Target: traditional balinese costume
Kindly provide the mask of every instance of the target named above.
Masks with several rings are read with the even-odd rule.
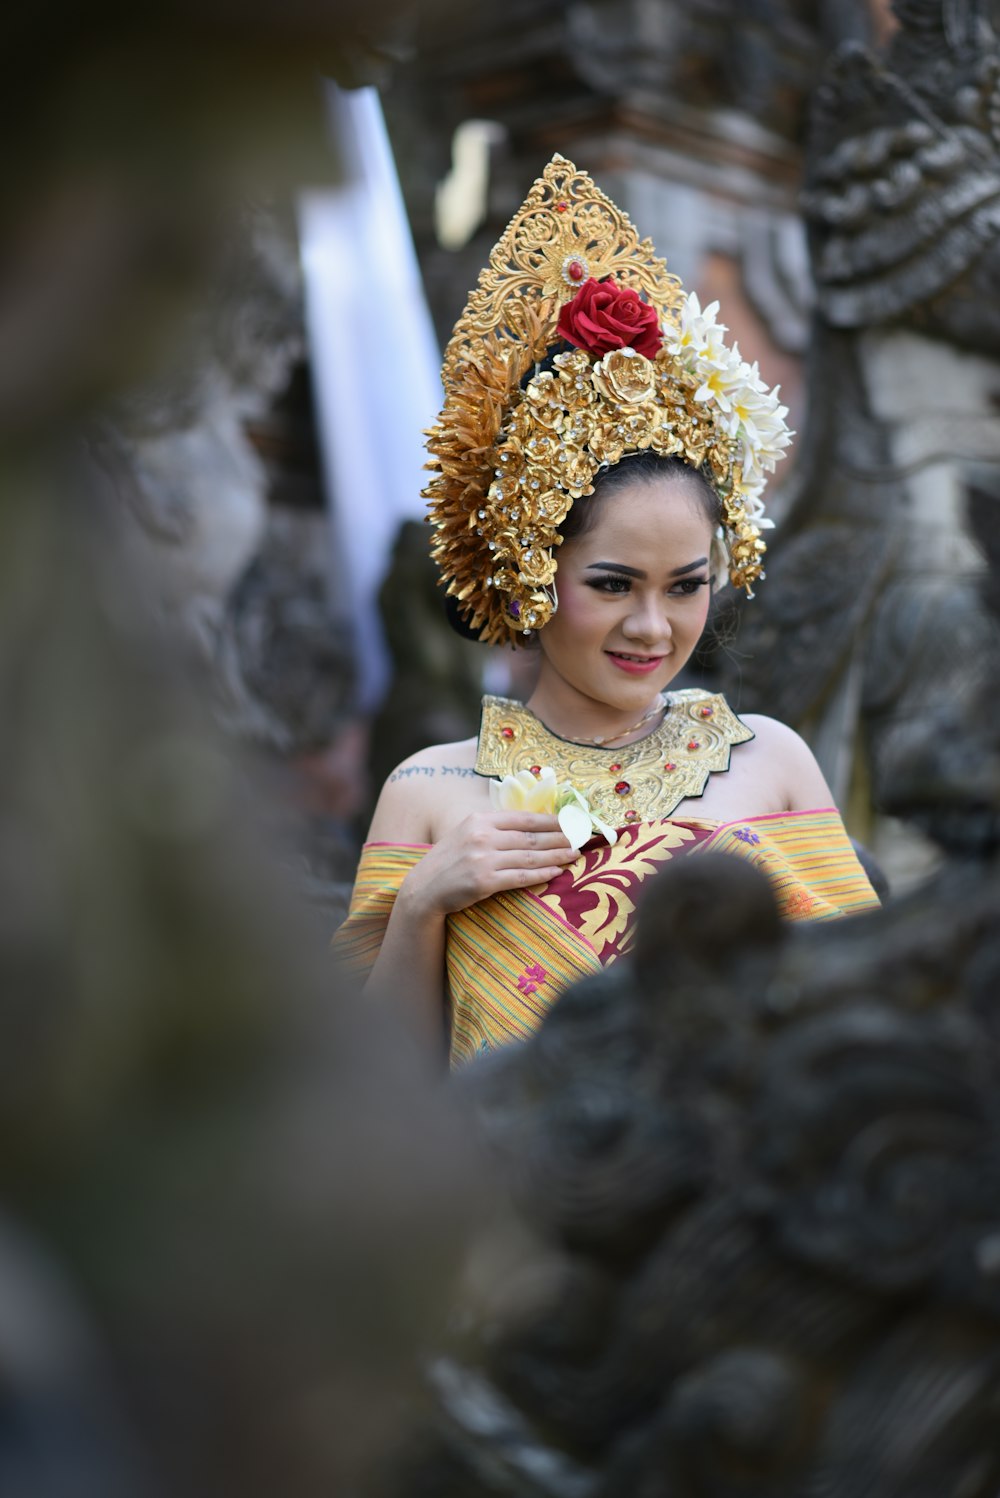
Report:
[[[599,835],[582,846],[577,859],[544,885],[497,894],[447,918],[446,971],[451,1060],[453,1065],[531,1033],[566,986],[627,954],[634,940],[636,909],[643,883],[668,861],[709,851],[725,852],[751,861],[769,877],[782,916],[791,921],[828,920],[879,905],[835,808],[753,817],[722,824],[706,819],[657,815],[657,810],[701,793],[711,773],[727,769],[731,748],[754,737],[718,695],[692,690],[668,693],[669,707],[660,727],[620,750],[570,744],[550,733],[524,706],[499,698],[485,697],[476,771],[489,777],[545,763],[579,787],[595,812],[621,826],[613,845]],[[334,942],[341,956],[360,977],[366,976],[377,956],[400,883],[426,851],[426,846],[377,842],[364,846],[348,918]]]
[[[716,545],[731,582],[749,593],[762,572],[763,485],[789,440],[784,407],[723,335],[714,306],[702,310],[615,205],[574,164],[556,156],[496,246],[447,347],[443,371],[446,402],[428,443],[435,475],[427,489],[435,559],[468,627],[484,641],[498,645],[543,628],[559,604],[555,588],[560,526],[574,503],[585,503],[599,471],[641,451],[673,456],[706,474],[720,499],[722,523]],[[577,859],[545,885],[497,894],[447,918],[446,993],[453,1064],[530,1033],[567,984],[625,955],[633,940],[637,896],[643,882],[668,860],[716,849],[752,860],[769,876],[783,915],[790,920],[834,918],[878,903],[833,807],[722,823],[671,814],[682,802],[701,795],[711,774],[727,770],[732,748],[754,737],[719,695],[683,689],[667,694],[661,722],[646,735],[618,749],[560,739],[518,702],[485,697],[475,770],[506,787],[520,773],[559,788],[552,812],[569,800],[608,833],[583,842]],[[361,975],[374,965],[400,883],[427,850],[422,846],[370,842],[363,851],[349,916],[334,945]]]

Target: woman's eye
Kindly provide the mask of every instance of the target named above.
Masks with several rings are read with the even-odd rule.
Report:
[[[587,586],[606,594],[619,595],[630,593],[632,589],[632,580],[625,576],[608,575],[587,580]],[[709,585],[709,578],[684,578],[675,583],[670,589],[671,597],[689,597],[694,595],[702,588]]]
[[[626,593],[630,591],[631,583],[629,579],[621,576],[614,576],[610,575],[592,580],[588,585],[599,591],[615,594]]]

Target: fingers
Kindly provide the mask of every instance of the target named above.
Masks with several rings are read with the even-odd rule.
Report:
[[[558,819],[553,815],[524,812],[500,812],[492,814],[494,826],[501,830],[522,832],[549,833],[559,830]]]
[[[515,874],[515,881],[507,888],[522,888],[547,883],[558,876],[563,870],[563,865],[554,865],[535,869],[524,868],[511,872]]]
[[[530,849],[564,850],[568,844],[555,816],[523,812],[507,812],[469,817],[456,831],[456,837],[463,847],[507,851]]]
[[[496,856],[496,867],[501,870],[524,868],[536,876],[538,870],[553,868],[558,872],[580,855],[573,849],[563,839],[563,846],[559,848],[547,848],[535,850],[522,848],[499,851]]]
[[[557,828],[554,832],[528,832],[512,834],[509,840],[502,841],[498,846],[513,848],[522,848],[533,850],[557,849],[562,850],[567,846],[567,840],[562,830]]]

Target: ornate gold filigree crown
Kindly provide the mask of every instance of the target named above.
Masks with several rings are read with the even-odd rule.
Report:
[[[569,161],[557,155],[534,186],[495,248],[448,343],[442,373],[446,403],[427,440],[434,476],[424,491],[435,533],[432,549],[444,582],[473,631],[490,644],[545,626],[552,613],[558,529],[575,501],[592,493],[597,471],[643,449],[676,456],[708,475],[720,497],[731,581],[751,593],[764,555],[762,489],[791,437],[777,395],[723,338],[714,303],[703,311],[620,209]]]

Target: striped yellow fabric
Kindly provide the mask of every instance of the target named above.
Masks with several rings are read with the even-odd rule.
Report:
[[[399,887],[406,875],[427,850],[427,845],[402,845],[383,843],[369,843],[364,846],[355,879],[348,915],[334,937],[333,949],[351,972],[362,980],[367,977],[376,960]]]
[[[446,973],[453,1065],[532,1033],[560,993],[575,980],[600,968],[602,962],[588,938],[534,893],[515,891],[502,893],[447,918]],[[700,822],[650,824],[672,834],[679,826],[712,829],[711,837],[693,846],[690,857],[705,851],[722,851],[751,860],[769,877],[783,917],[789,920],[827,920],[879,905],[835,809],[760,817],[723,825]],[[334,951],[363,979],[374,965],[400,883],[426,851],[426,846],[373,843],[363,849],[348,917],[334,939]],[[683,850],[685,845],[674,836],[665,837],[665,857]]]
[[[500,894],[458,913],[449,920],[446,964],[451,1007],[451,1057],[452,1065],[512,1040],[523,1039],[537,1028],[558,995],[578,979],[602,966],[591,946],[542,903],[521,891]]]
[[[539,901],[521,890],[500,894],[449,917],[446,947],[446,972],[450,1011],[452,1065],[533,1032],[558,994],[583,975],[598,970],[601,963],[589,943]],[[333,949],[359,977],[366,977],[376,958],[400,883],[426,850],[422,847],[369,843],[363,850],[347,920],[334,937]]]
[[[878,906],[879,902],[857,858],[837,810],[831,809],[779,814],[723,825],[698,851],[722,851],[742,856],[757,865],[770,879],[782,917],[788,920],[829,920]]]

